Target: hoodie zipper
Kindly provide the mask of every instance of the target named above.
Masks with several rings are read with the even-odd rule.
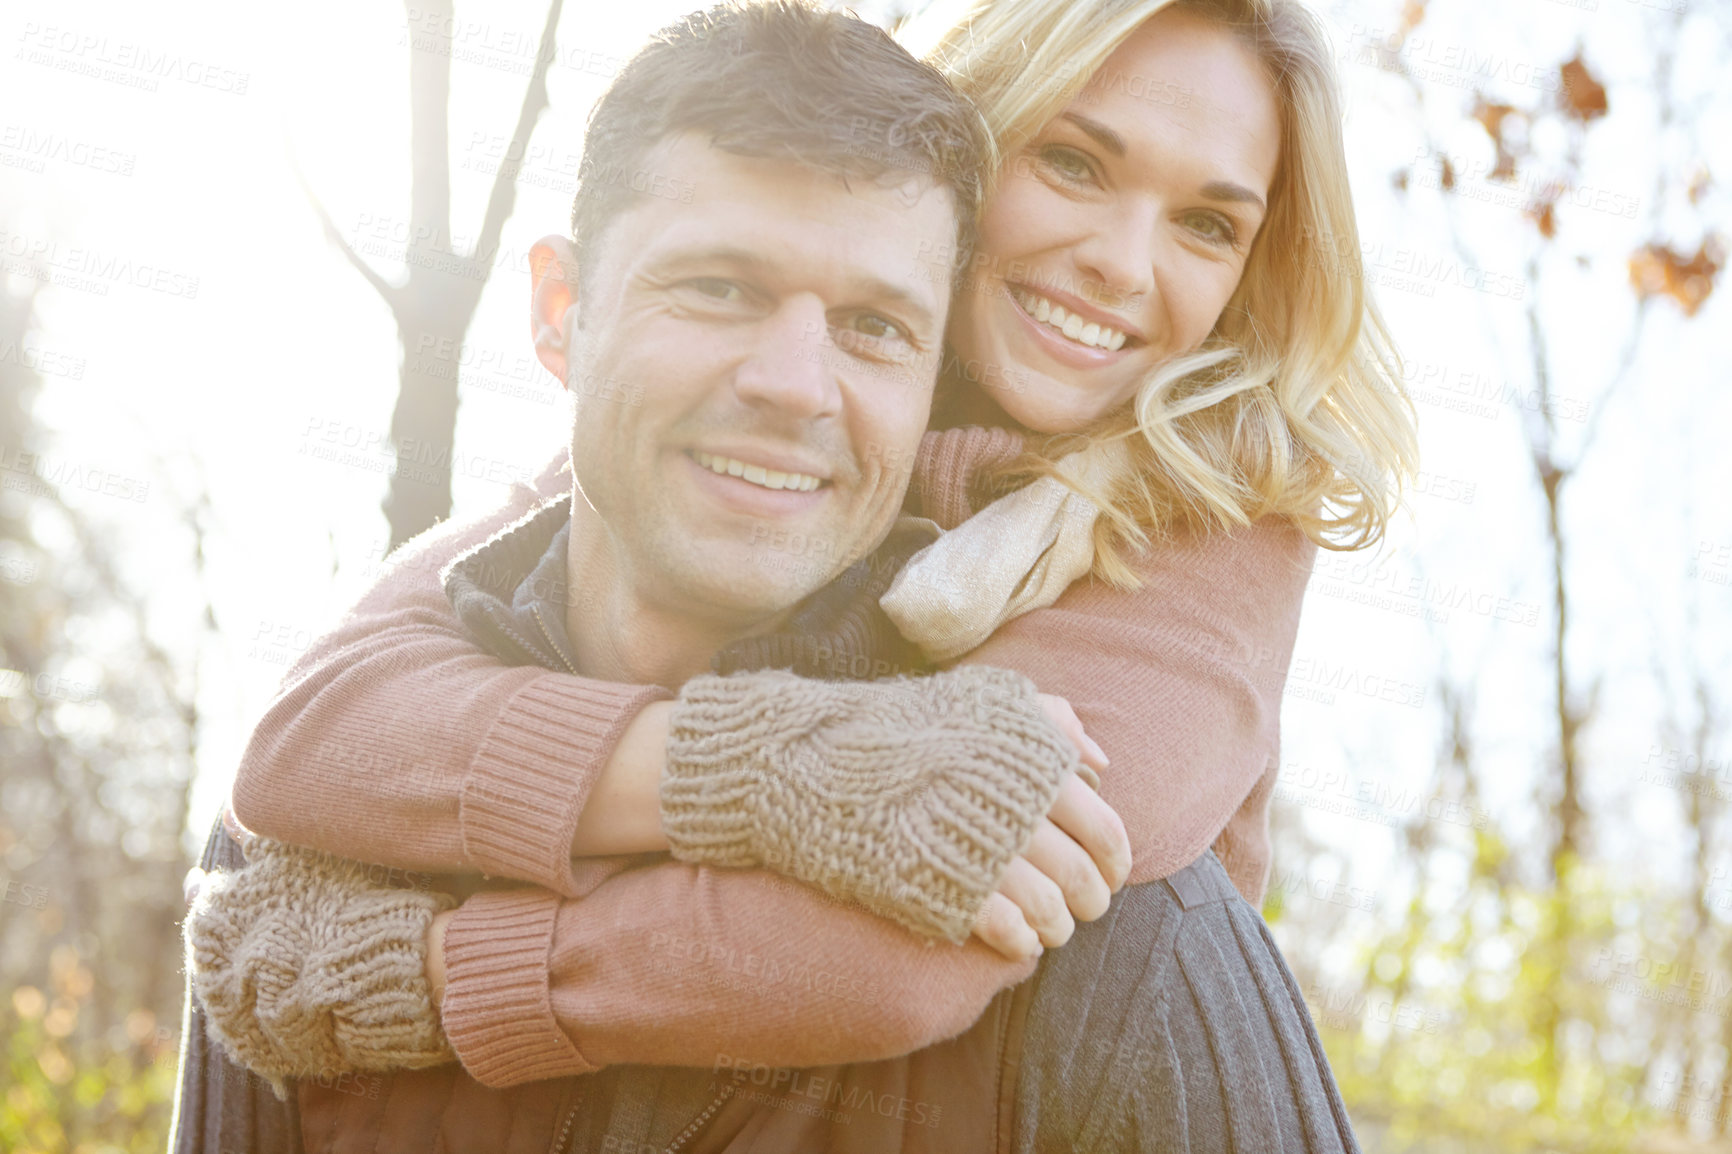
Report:
[[[571,1097],[570,1105],[564,1110],[564,1119],[560,1126],[556,1140],[550,1148],[550,1154],[566,1154],[568,1140],[571,1136],[581,1103],[582,1094],[581,1090],[568,1090],[567,1094]]]
[[[676,1154],[696,1136],[715,1113],[735,1092],[736,1086],[730,1081],[706,1109],[690,1122],[667,1148],[665,1154]],[[543,618],[538,605],[531,605],[532,613],[550,649],[572,675],[579,675],[554,639]],[[577,1116],[578,1106],[575,1102],[567,1112],[553,1149],[553,1154],[565,1154],[567,1141]]]
[[[729,1081],[715,1100],[682,1131],[665,1150],[664,1154],[677,1154],[702,1128],[722,1105],[735,1093],[736,1085]]]
[[[575,676],[580,676],[572,664],[565,656],[560,647],[555,643],[551,633],[541,615],[539,605],[531,606],[533,615],[544,637],[547,641],[549,649],[558,657],[568,672]]]

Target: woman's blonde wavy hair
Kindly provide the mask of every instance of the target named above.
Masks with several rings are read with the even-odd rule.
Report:
[[[1210,530],[1244,526],[1266,515],[1286,516],[1323,547],[1356,550],[1380,541],[1418,458],[1415,419],[1391,341],[1366,287],[1341,135],[1342,108],[1329,40],[1318,19],[1294,0],[939,0],[897,33],[903,44],[935,66],[980,109],[995,142],[999,167],[1015,155],[1094,79],[1114,50],[1155,13],[1172,5],[1219,22],[1252,46],[1273,82],[1280,111],[1281,153],[1265,219],[1239,283],[1209,338],[1199,349],[1162,365],[1141,385],[1132,403],[1085,432],[1092,439],[1125,439],[1130,463],[1097,498],[1107,513],[1097,524],[1095,574],[1122,588],[1138,584],[1125,552],[1182,525]],[[1050,472],[1063,438],[1016,466],[1023,477]]]

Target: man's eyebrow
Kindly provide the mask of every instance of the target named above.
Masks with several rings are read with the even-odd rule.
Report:
[[[733,245],[720,244],[674,250],[653,261],[652,268],[659,273],[665,274],[680,265],[713,263],[731,265],[750,272],[766,275],[775,271],[775,264],[752,250]],[[872,299],[892,303],[912,314],[912,319],[925,330],[931,330],[936,324],[936,317],[931,307],[905,286],[870,274],[849,277],[848,286],[850,291]]]

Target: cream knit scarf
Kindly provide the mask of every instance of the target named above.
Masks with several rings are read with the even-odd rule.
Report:
[[[994,502],[913,556],[879,602],[901,633],[935,662],[947,662],[975,649],[1004,623],[1032,610],[1052,604],[1071,583],[1088,572],[1094,561],[1093,529],[1101,508],[1056,477],[1045,476]],[[1056,472],[1091,491],[1105,491],[1111,479],[1124,468],[1129,453],[1121,440],[1094,443],[1057,461]]]

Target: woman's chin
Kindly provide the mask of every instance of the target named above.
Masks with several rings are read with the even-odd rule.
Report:
[[[989,396],[1018,424],[1036,433],[1053,434],[1077,432],[1094,424],[1106,411],[1099,397],[1080,392],[1074,387],[1030,370],[1021,376],[1018,388],[991,389]]]

